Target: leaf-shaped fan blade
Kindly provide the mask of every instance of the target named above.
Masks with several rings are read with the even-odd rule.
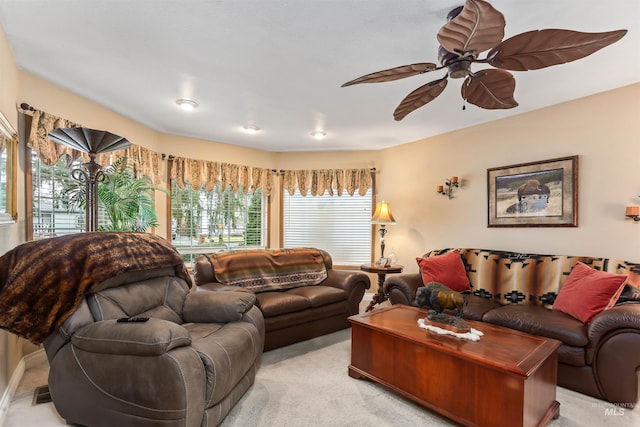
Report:
[[[510,38],[502,42],[488,53],[489,63],[498,68],[519,71],[534,70],[569,62],[585,57],[619,40],[626,34],[628,30],[621,30],[599,33],[586,33],[569,30],[557,29],[546,29],[526,32]]]
[[[405,97],[395,110],[394,113],[394,118],[397,122],[401,120],[413,111],[427,104],[441,94],[441,93],[447,85],[447,75],[444,78],[430,82],[418,88]]]
[[[437,68],[436,64],[430,63],[415,63],[417,64],[406,65],[368,74],[343,84],[341,87],[344,87],[361,83],[369,83],[386,82],[400,79],[420,74],[434,70]]]
[[[515,89],[515,80],[512,74],[507,71],[492,69],[486,69],[478,72],[471,76],[467,77],[463,83],[461,91],[462,97],[470,103],[485,109],[509,109],[518,106],[513,96]]]
[[[443,26],[439,31],[437,37],[438,41],[444,48],[450,52],[468,52],[473,51],[476,55],[495,46],[502,41],[504,35],[505,19],[502,13],[493,8],[489,3],[481,0],[467,0],[460,14]]]

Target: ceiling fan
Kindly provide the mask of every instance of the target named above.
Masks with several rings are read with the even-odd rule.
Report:
[[[387,82],[446,68],[445,76],[421,86],[406,96],[394,111],[394,119],[399,122],[410,113],[432,101],[442,93],[448,82],[448,78],[465,78],[461,90],[462,99],[483,109],[510,109],[519,105],[514,98],[515,80],[512,74],[505,70],[520,71],[534,70],[569,62],[585,57],[619,40],[626,34],[627,30],[596,33],[586,33],[562,29],[547,29],[530,31],[516,35],[503,41],[505,24],[504,15],[484,0],[466,0],[465,4],[454,9],[447,16],[448,22],[438,31],[437,38],[440,44],[438,55],[441,66],[431,63],[414,63],[368,74],[343,84],[342,87],[363,83]],[[472,72],[471,63],[486,63],[494,67]],[[479,54],[490,49],[484,59],[479,58]]]

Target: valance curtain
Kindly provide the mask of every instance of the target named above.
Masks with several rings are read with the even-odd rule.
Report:
[[[273,189],[273,170],[248,166],[178,157],[174,157],[171,162],[170,177],[183,189],[188,182],[195,190],[203,187],[208,191],[212,190],[218,181],[224,189],[229,185],[235,192],[241,187],[245,193],[261,188],[264,194],[269,196]],[[328,194],[341,196],[345,190],[352,196],[356,190],[363,196],[372,185],[371,171],[367,169],[321,169],[319,170],[284,170],[279,172],[283,177],[283,188],[293,195],[297,187],[303,196]],[[27,145],[36,152],[43,163],[52,166],[64,155],[68,155],[68,166],[79,157],[85,162],[89,161],[87,153],[83,153],[53,142],[48,136],[49,132],[58,128],[81,127],[81,125],[36,109],[34,109],[32,123]],[[137,176],[148,176],[154,183],[161,182],[164,175],[165,162],[162,154],[131,143],[129,148],[96,156],[96,162],[107,167],[112,161],[125,156],[135,160]],[[7,144],[3,140],[1,148]]]
[[[349,195],[353,195],[357,189],[361,197],[372,187],[372,176],[370,169],[322,169],[320,170],[287,170],[283,171],[283,188],[287,190],[291,196],[294,194],[296,188],[298,188],[302,196],[311,195],[313,196],[322,195],[326,190],[330,196],[336,194],[341,197],[345,189]]]
[[[53,142],[48,136],[49,132],[58,128],[83,127],[81,125],[38,110],[34,110],[30,132],[26,145],[36,152],[43,163],[50,166],[56,164],[63,155],[68,155],[68,166],[76,159],[81,158],[84,162],[88,162],[89,158],[87,154]],[[128,149],[101,154],[96,157],[96,162],[103,166],[107,166],[113,161],[121,157],[127,157],[135,161],[137,176],[147,176],[154,183],[161,181],[164,171],[164,164],[161,153],[157,153],[132,143]]]
[[[190,184],[193,189],[200,189],[204,185],[205,190],[212,191],[216,183],[220,182],[222,188],[226,188],[228,184],[234,192],[239,190],[241,186],[244,193],[261,188],[263,193],[268,196],[271,194],[273,187],[273,172],[269,169],[246,166],[210,161],[198,160],[180,157],[172,158],[170,174],[171,179],[176,181],[177,185],[181,188],[185,188],[186,183]]]

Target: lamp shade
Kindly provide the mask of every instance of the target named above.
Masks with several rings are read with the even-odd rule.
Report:
[[[382,201],[383,202],[377,203],[376,208],[371,220],[371,224],[381,224],[386,225],[391,224],[395,224],[395,220],[391,212],[389,203]]]
[[[131,144],[128,140],[120,136],[104,131],[77,127],[79,128],[58,128],[48,133],[49,138],[55,142],[79,151],[88,153],[97,154],[128,148]]]

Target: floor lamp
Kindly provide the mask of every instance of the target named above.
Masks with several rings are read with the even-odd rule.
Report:
[[[71,175],[75,180],[85,183],[85,232],[97,231],[98,225],[98,205],[97,188],[99,183],[107,181],[108,177],[102,171],[102,166],[95,161],[96,155],[108,152],[128,148],[131,144],[128,140],[120,136],[104,131],[78,127],[76,128],[58,128],[48,133],[49,138],[55,142],[66,146],[78,151],[88,153],[90,161],[71,171]]]

